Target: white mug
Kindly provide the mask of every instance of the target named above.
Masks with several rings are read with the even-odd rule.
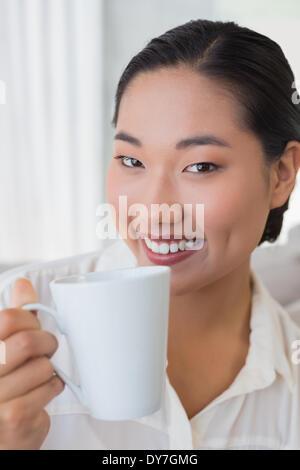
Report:
[[[78,386],[50,359],[56,372],[75,394],[82,404],[87,407],[94,418],[106,420],[124,420],[143,416],[153,413],[161,407],[162,397],[166,377],[170,282],[170,266],[154,265],[115,269],[65,277],[52,280],[49,285],[57,311],[40,303],[25,304],[22,308],[28,310],[42,310],[51,314],[55,319],[61,333],[66,335],[76,362],[80,384]]]

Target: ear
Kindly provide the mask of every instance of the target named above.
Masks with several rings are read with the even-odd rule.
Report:
[[[272,169],[272,190],[270,202],[270,209],[280,207],[285,204],[295,186],[298,169],[300,168],[300,142],[296,141],[289,141],[285,148],[285,149],[279,160],[274,163]]]

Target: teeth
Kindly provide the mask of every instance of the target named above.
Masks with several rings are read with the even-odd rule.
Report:
[[[173,241],[170,245],[170,252],[173,253],[177,252],[179,248],[178,244],[177,243],[173,243]]]
[[[190,249],[198,243],[204,241],[201,239],[196,239],[187,241],[183,240],[181,240],[178,242],[173,241],[169,244],[165,242],[159,243],[155,241],[151,241],[149,238],[145,237],[145,242],[148,248],[155,253],[157,253],[165,255],[169,253],[175,253],[178,251],[186,251],[186,249]]]
[[[182,251],[186,250],[185,249],[185,241],[183,240],[182,239],[179,243],[179,249]]]
[[[188,248],[192,248],[193,247],[195,243],[191,240],[190,239],[187,243],[186,241],[186,247]]]
[[[145,242],[148,248],[151,249],[151,241],[149,240],[150,239],[145,237]]]
[[[159,253],[159,247],[158,243],[154,241],[150,241],[151,244],[149,248],[155,253]]]
[[[159,246],[159,253],[162,254],[168,254],[169,252],[169,245],[166,243],[160,243]]]

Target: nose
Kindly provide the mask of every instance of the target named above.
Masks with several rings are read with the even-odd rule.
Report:
[[[178,199],[178,194],[176,189],[170,178],[164,174],[159,177],[156,176],[155,180],[150,183],[150,181],[142,195],[142,199],[145,210],[144,214],[140,218],[142,223],[137,233],[150,238],[177,238],[181,238],[183,231],[183,205]]]
[[[134,238],[145,237],[155,239],[180,239],[184,238],[189,239],[200,238],[204,238],[204,215],[200,209],[200,218],[198,213],[198,209],[194,210],[194,205],[181,201],[182,195],[176,186],[176,182],[168,172],[163,170],[159,175],[151,175],[144,184],[143,189],[139,188],[139,194],[134,195],[135,200],[141,208],[128,215],[139,218],[130,225],[130,231]]]

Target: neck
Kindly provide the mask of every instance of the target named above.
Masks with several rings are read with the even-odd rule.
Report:
[[[252,289],[250,267],[249,261],[227,275],[200,289],[183,295],[170,297],[168,344],[168,358],[172,355],[176,356],[184,354],[187,349],[194,350],[196,346],[200,348],[217,341],[237,340],[247,343],[249,339]]]

